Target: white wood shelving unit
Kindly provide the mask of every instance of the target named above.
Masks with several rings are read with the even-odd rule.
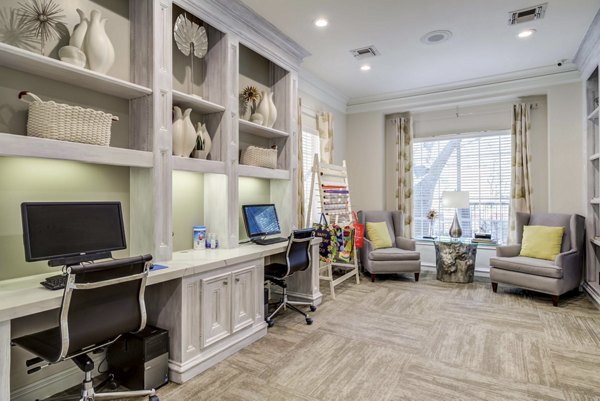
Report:
[[[239,126],[240,132],[242,132],[254,135],[265,138],[272,139],[281,138],[285,138],[289,137],[289,133],[279,130],[256,124],[252,122],[244,120],[239,120]]]
[[[205,114],[222,112],[226,110],[224,106],[211,102],[196,95],[187,94],[173,89],[172,94],[173,104],[178,106],[187,108],[191,108],[200,113]]]

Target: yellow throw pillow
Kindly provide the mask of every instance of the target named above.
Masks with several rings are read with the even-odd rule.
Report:
[[[563,227],[535,226],[523,226],[523,236],[520,255],[539,259],[554,260],[561,250],[562,239],[565,228]]]
[[[367,222],[366,227],[368,239],[373,243],[374,249],[387,248],[392,247],[392,243],[387,226],[385,222]]]

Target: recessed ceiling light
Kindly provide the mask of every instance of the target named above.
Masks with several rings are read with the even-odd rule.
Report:
[[[526,38],[534,34],[537,31],[534,29],[528,29],[519,33],[518,36],[520,38]]]
[[[328,20],[324,18],[319,18],[315,20],[314,24],[318,27],[326,27],[328,24]]]
[[[369,71],[371,68],[371,66],[367,64],[363,65],[359,68],[363,71]]]
[[[438,30],[432,31],[427,33],[420,38],[421,42],[429,45],[442,43],[448,40],[452,37],[452,32],[447,30]]]

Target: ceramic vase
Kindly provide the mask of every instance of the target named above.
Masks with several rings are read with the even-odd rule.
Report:
[[[263,118],[261,125],[263,125],[267,126],[267,123],[269,119],[270,108],[267,94],[263,91],[261,91],[261,100],[258,106],[257,107],[255,115],[256,114],[260,114]]]
[[[259,113],[253,113],[250,117],[250,121],[254,123],[259,125],[263,125],[264,121],[264,120],[263,116]]]
[[[89,22],[85,14],[85,12],[80,9],[76,10],[80,17],[80,22],[74,29],[73,33],[70,38],[69,42],[69,46],[73,46],[78,48],[84,52],[84,40],[87,33]]]
[[[198,136],[203,143],[203,147],[202,152],[205,152],[204,157],[201,158],[206,158],[210,152],[212,148],[212,140],[208,131],[205,124],[201,124],[199,121],[197,124],[197,132]],[[202,153],[198,154],[202,155]]]
[[[172,154],[179,156],[183,153],[183,118],[181,109],[177,106],[174,106],[174,117],[172,127]]]
[[[90,69],[105,74],[113,64],[115,59],[115,55],[113,46],[105,31],[106,18],[101,18],[100,11],[92,10],[89,25],[83,43],[83,47],[87,57],[87,64]]]
[[[182,111],[178,106],[174,106],[174,118],[172,126],[173,148],[172,155],[184,157],[189,157],[195,147],[196,143],[197,134],[190,119],[190,115],[192,110],[191,108],[187,109],[182,113]]]
[[[75,28],[69,40],[69,45],[61,48],[58,53],[61,61],[84,68],[87,62],[87,58],[83,49],[83,43],[88,27],[89,22],[84,13],[81,9],[76,9],[80,17],[80,23]]]
[[[277,118],[277,110],[274,103],[273,98],[273,92],[270,92],[267,96],[268,105],[269,109],[269,114],[265,125],[270,128],[272,128]]]

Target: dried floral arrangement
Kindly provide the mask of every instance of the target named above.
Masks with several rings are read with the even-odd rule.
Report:
[[[32,0],[27,3],[19,3],[19,13],[25,29],[33,33],[35,36],[40,38],[41,44],[41,54],[45,53],[45,45],[47,41],[56,38],[60,36],[59,25],[65,16],[61,13],[65,11],[53,0]]]
[[[241,100],[247,105],[251,105],[251,112],[254,113],[255,111],[257,102],[260,100],[261,96],[259,90],[255,86],[249,85],[251,86],[246,86],[243,90],[241,94]]]
[[[428,220],[432,221],[436,219],[438,215],[438,212],[434,209],[430,209],[427,213],[427,215],[426,216]]]

